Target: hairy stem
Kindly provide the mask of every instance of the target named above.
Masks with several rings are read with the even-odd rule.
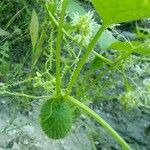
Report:
[[[94,119],[101,125],[102,125],[109,134],[121,145],[123,150],[131,150],[131,148],[130,147],[120,135],[102,118],[100,116],[87,106],[74,98],[70,96],[68,96],[67,99],[72,103],[77,106],[87,114]]]
[[[51,96],[35,96],[22,93],[15,92],[3,91],[1,93],[0,91],[0,95],[7,95],[5,94],[12,96],[25,97],[33,99],[38,99],[47,98],[51,98]]]
[[[67,6],[67,4],[68,0],[64,0],[62,5],[62,9],[60,18],[58,28],[57,38],[56,45],[56,95],[59,95],[61,91],[61,86],[60,71],[60,54],[62,39],[63,33],[62,35],[62,30],[64,19],[65,13]]]
[[[80,60],[76,70],[75,70],[69,83],[66,90],[65,94],[66,96],[69,95],[74,84],[84,64],[85,64],[88,57],[96,43],[100,36],[106,28],[104,25],[102,25],[96,34],[91,42],[90,42],[88,47],[86,51]]]

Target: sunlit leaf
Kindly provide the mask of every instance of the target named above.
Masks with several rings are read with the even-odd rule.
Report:
[[[147,46],[141,46],[143,45],[142,43],[138,41],[134,41],[129,43],[130,42],[123,42],[117,41],[119,42],[112,43],[109,47],[109,49],[113,49],[121,51],[122,53],[129,52],[140,54],[148,56],[149,54],[150,56],[150,48],[147,44]]]
[[[146,18],[150,17],[150,0],[91,0],[92,3],[96,9],[98,13],[101,17],[103,21],[104,24],[110,25],[119,23],[124,22]]]

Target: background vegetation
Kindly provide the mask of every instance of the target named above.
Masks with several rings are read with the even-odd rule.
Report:
[[[32,128],[41,130],[35,127],[38,122],[38,118],[39,110],[45,98],[52,94],[55,90],[56,81],[55,76],[56,59],[55,52],[57,40],[57,28],[60,17],[62,2],[55,0],[56,7],[51,3],[45,6],[45,2],[41,0],[33,0],[29,1],[25,0],[2,0],[0,3],[0,96],[0,124],[0,148],[5,149],[15,149],[16,144],[19,149],[41,149],[47,148],[43,143],[43,147],[33,145],[39,141],[36,137],[32,138],[28,131],[31,132]],[[150,19],[142,19],[125,23],[121,23],[109,27],[102,35],[99,39],[97,44],[93,51],[90,55],[75,84],[71,93],[75,98],[88,105],[100,115],[107,120],[110,125],[120,133],[131,146],[134,150],[146,150],[150,149],[149,138],[150,140],[150,77],[150,57],[150,46],[149,42],[150,36]],[[61,76],[63,93],[70,79],[70,77],[75,70],[80,59],[86,51],[85,47],[89,44],[90,40],[95,34],[102,22],[89,0],[75,1],[69,0],[67,11],[65,18],[65,23],[64,28],[67,33],[63,38],[64,43],[61,46]],[[106,134],[104,130],[95,123],[83,115],[76,108],[75,113],[76,122],[75,126],[79,128],[79,130],[72,129],[80,148],[87,149],[87,143],[90,144],[89,149],[120,149],[120,147]],[[88,141],[83,141],[83,145],[79,142],[83,135],[79,135],[80,129],[86,136]],[[60,147],[61,143],[57,142],[58,149],[65,149],[64,146]],[[44,139],[45,135],[40,132],[35,136],[40,136]],[[139,47],[134,51],[131,50],[140,45]],[[69,142],[70,145],[75,147],[71,142]],[[21,136],[21,132],[26,133]],[[70,141],[74,138],[69,137]],[[24,128],[27,126],[27,132]],[[67,36],[68,33],[71,37]],[[5,140],[9,137],[9,140]]]

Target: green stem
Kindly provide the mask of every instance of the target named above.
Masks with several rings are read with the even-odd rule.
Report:
[[[74,98],[70,96],[67,97],[69,101],[80,108],[87,114],[94,119],[101,125],[102,125],[109,134],[122,146],[123,150],[131,150],[131,148],[130,147],[120,135],[102,118],[100,116],[87,106]]]
[[[8,95],[21,97],[25,97],[33,99],[38,99],[47,98],[51,98],[51,96],[38,96],[28,95],[23,93],[13,92],[14,93],[7,91],[2,91],[4,92],[0,92],[0,95],[6,95],[7,94]]]
[[[68,0],[64,0],[62,5],[62,9],[60,18],[58,28],[57,38],[56,45],[56,95],[59,95],[61,91],[61,86],[60,71],[60,54],[62,39],[63,33],[62,35],[62,30],[64,19],[65,13],[67,6],[67,4]]]
[[[35,78],[29,78],[22,81],[15,82],[17,81],[14,82],[16,83],[5,84],[7,83],[2,84],[2,86],[8,86],[8,87],[12,86],[16,86],[22,84],[23,84],[30,81],[34,79]],[[1,85],[0,84],[0,86],[1,86]]]
[[[110,65],[114,63],[110,60],[101,55],[95,51],[93,49],[92,53],[97,56],[102,60],[108,64],[110,64]],[[70,39],[76,43],[78,43],[77,39],[76,39],[71,35],[63,28],[62,27],[62,32]],[[49,10],[48,12],[49,16],[55,25],[58,27],[59,24],[55,18]],[[83,45],[81,44],[83,43],[80,43],[82,47],[87,48]],[[48,7],[46,7],[47,9],[48,11]]]
[[[110,60],[101,55],[95,51],[94,50],[92,51],[94,55],[101,59],[103,61],[110,65],[111,65],[115,64]]]
[[[102,25],[96,34],[93,39],[89,44],[89,45],[86,51],[80,60],[76,70],[75,70],[69,83],[67,87],[65,95],[67,95],[65,96],[69,95],[69,93],[70,93],[73,86],[80,72],[88,57],[96,43],[100,36],[106,28],[105,25]]]

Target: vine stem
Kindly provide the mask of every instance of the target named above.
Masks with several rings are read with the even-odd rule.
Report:
[[[8,95],[21,97],[25,97],[33,99],[38,99],[47,98],[51,98],[51,96],[39,96],[29,95],[22,93],[15,92],[3,91],[4,92],[0,92],[0,95],[6,95],[7,94]]]
[[[132,150],[130,147],[125,141],[112,127],[102,118],[100,116],[87,106],[81,102],[77,100],[71,96],[67,96],[67,100],[73,104],[77,106],[81,109],[87,114],[94,119],[101,125],[102,125],[105,130],[121,145],[123,149],[124,150]]]
[[[59,95],[61,91],[61,80],[60,75],[61,77],[60,72],[60,54],[62,39],[63,34],[62,33],[62,29],[64,21],[65,12],[67,7],[67,4],[68,0],[64,0],[62,5],[62,9],[60,18],[58,28],[57,38],[56,45],[56,95]]]
[[[111,65],[114,63],[110,60],[101,55],[95,51],[93,49],[92,53],[108,64]],[[78,43],[78,41],[71,35],[63,28],[62,27],[62,32],[70,39],[76,43]],[[49,16],[55,25],[58,27],[59,23],[58,22],[49,10],[48,12]],[[83,45],[81,44],[83,43],[80,43],[82,47],[87,48]],[[48,7],[46,6],[47,11],[48,9]]]
[[[106,26],[104,25],[102,25],[97,32],[93,39],[89,44],[86,51],[83,55],[79,62],[79,63],[71,78],[71,79],[67,87],[65,94],[65,96],[68,96],[69,95],[74,84],[84,64],[85,64],[88,57],[96,43],[99,38],[103,32],[106,28]]]
[[[25,79],[25,80],[12,83],[8,84],[4,83],[0,84],[0,87],[9,88],[7,87],[16,86],[22,84],[23,84],[30,81],[34,79],[35,78],[27,78],[29,79]]]

